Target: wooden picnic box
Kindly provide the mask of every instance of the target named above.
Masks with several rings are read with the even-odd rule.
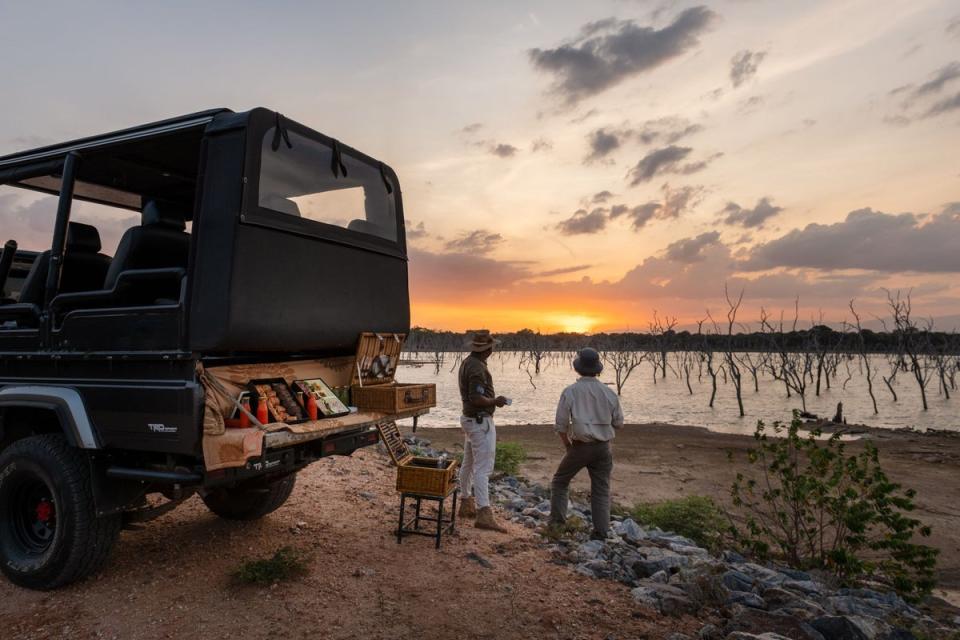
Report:
[[[359,409],[389,413],[401,411],[430,408],[436,406],[436,384],[408,384],[396,382],[395,375],[406,334],[381,333],[364,333],[360,335],[351,389],[351,403]]]
[[[377,425],[384,443],[393,461],[397,467],[397,479],[396,486],[397,492],[439,497],[446,497],[456,488],[458,463],[456,459],[431,458],[414,456],[405,443],[395,422],[385,422]]]

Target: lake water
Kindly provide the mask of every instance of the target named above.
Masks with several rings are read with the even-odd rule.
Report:
[[[692,396],[685,383],[669,370],[665,380],[659,379],[654,383],[651,364],[645,361],[629,378],[623,390],[621,400],[627,423],[657,422],[701,426],[717,431],[736,433],[752,433],[758,418],[768,422],[790,419],[792,409],[801,407],[799,397],[786,398],[783,384],[768,377],[760,379],[759,392],[754,392],[752,379],[747,371],[743,372],[743,398],[746,417],[739,417],[733,385],[718,379],[717,397],[713,408],[709,408],[710,381],[706,373],[699,382],[695,372],[691,374]],[[820,397],[815,396],[812,383],[807,393],[807,410],[820,416],[833,417],[838,402],[843,402],[847,422],[894,428],[905,427],[960,430],[960,393],[947,400],[938,392],[936,380],[932,380],[927,391],[929,410],[923,411],[919,391],[911,376],[900,372],[894,387],[900,399],[895,404],[881,379],[875,379],[874,388],[880,414],[874,416],[864,377],[852,366],[853,377],[841,388],[848,371],[842,364],[830,391],[822,388]],[[489,363],[497,393],[513,398],[513,405],[496,410],[497,424],[552,424],[557,400],[562,389],[576,380],[567,355],[554,354],[542,363],[539,376],[521,365],[517,353],[494,353]],[[456,354],[447,354],[447,359],[438,374],[433,364],[401,365],[396,378],[402,382],[436,383],[438,406],[420,419],[419,425],[430,427],[458,427],[460,412]],[[600,379],[611,383],[614,374],[604,371]],[[428,359],[427,355],[405,354],[406,359]]]

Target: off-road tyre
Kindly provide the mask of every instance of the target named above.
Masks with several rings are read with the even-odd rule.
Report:
[[[290,496],[295,486],[296,474],[290,474],[272,482],[256,485],[241,485],[236,487],[217,489],[203,497],[204,502],[211,511],[222,518],[232,520],[254,520],[259,519],[280,508]]]
[[[95,510],[88,458],[82,451],[68,445],[61,435],[45,434],[18,440],[0,453],[0,569],[9,580],[22,587],[39,590],[54,589],[89,576],[103,567],[119,535],[121,524],[120,514],[98,518]]]

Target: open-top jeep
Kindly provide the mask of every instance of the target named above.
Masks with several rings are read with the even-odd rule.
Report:
[[[378,441],[377,423],[422,413],[424,409],[389,412],[360,410],[340,417],[262,424],[236,400],[252,379],[321,379],[329,385],[349,388],[358,366],[355,352],[360,333],[401,334],[409,330],[409,301],[403,216],[398,178],[387,165],[267,109],[238,113],[219,109],[0,157],[0,184],[45,193],[56,211],[49,243],[39,251],[17,250],[17,237],[7,242],[0,260],[0,557],[5,576],[18,585],[47,590],[81,578],[103,566],[122,526],[155,517],[197,492],[214,514],[233,519],[257,519],[281,506],[293,490],[297,470],[324,456],[347,454]],[[114,229],[134,215],[111,258],[101,252],[101,228],[75,220],[91,202],[118,215],[96,218]]]

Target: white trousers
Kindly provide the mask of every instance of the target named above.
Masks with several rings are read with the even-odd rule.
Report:
[[[474,496],[478,507],[482,508],[490,506],[489,491],[489,476],[494,471],[496,438],[496,430],[492,417],[486,417],[479,423],[473,417],[461,416],[461,427],[465,435],[464,454],[459,477],[461,491],[464,497]]]

